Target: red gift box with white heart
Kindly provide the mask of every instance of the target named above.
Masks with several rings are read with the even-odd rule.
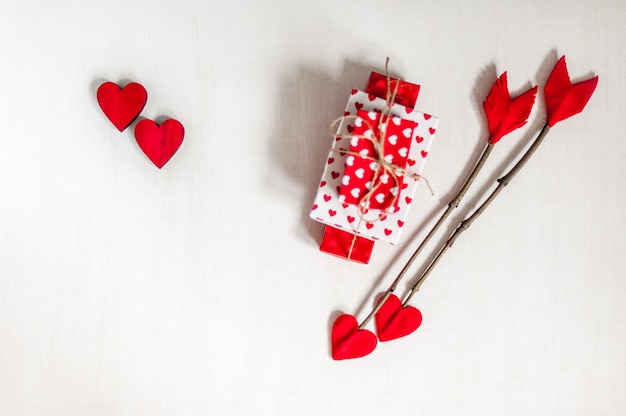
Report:
[[[409,102],[403,105],[397,102],[387,106],[387,100],[368,92],[352,90],[344,115],[339,123],[310,214],[311,218],[357,238],[394,244],[398,242],[412,202],[418,181],[411,178],[421,174],[438,122],[436,117],[414,110]],[[373,87],[388,79],[373,72],[368,87],[371,93]],[[389,115],[383,133],[379,135],[381,111]],[[360,260],[353,258],[352,253],[332,253],[367,263],[369,254]],[[389,162],[390,169],[380,171],[380,164],[382,160]],[[401,82],[402,87],[411,86],[419,90],[419,86]],[[379,87],[379,94],[389,93],[386,88]],[[379,155],[376,150],[383,148],[383,154]],[[366,200],[362,199],[364,194],[368,195]],[[391,79],[391,87],[394,83],[395,79]],[[363,202],[369,204],[365,208]]]
[[[362,210],[375,209],[386,211],[397,208],[398,196],[399,192],[404,186],[404,176],[408,158],[408,151],[411,146],[411,137],[418,124],[412,121],[404,120],[399,117],[386,117],[379,112],[359,110],[356,115],[349,151],[346,158],[345,167],[339,199],[343,203],[360,205]]]

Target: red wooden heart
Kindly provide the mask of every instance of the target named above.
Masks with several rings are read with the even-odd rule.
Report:
[[[421,313],[418,309],[411,306],[402,307],[401,302],[397,296],[391,294],[387,300],[375,316],[378,337],[381,342],[393,340],[411,334],[421,325],[422,317]]]
[[[361,330],[358,329],[358,324],[354,316],[347,314],[343,314],[336,319],[333,325],[331,338],[332,352],[332,358],[335,360],[342,360],[346,359],[359,358],[369,354],[374,350],[377,344],[376,336],[371,332],[365,329]]]
[[[172,119],[165,120],[160,126],[151,120],[146,119],[137,123],[134,131],[135,137],[139,146],[146,155],[159,169],[163,167],[175,153],[182,143],[184,136],[184,127],[179,121]]]
[[[140,113],[146,104],[147,98],[147,93],[144,87],[137,83],[129,83],[123,88],[112,82],[105,82],[97,89],[97,100],[101,109],[107,117],[119,131],[125,130]]]

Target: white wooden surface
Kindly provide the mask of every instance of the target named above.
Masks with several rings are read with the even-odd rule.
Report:
[[[4,0],[0,12],[0,415],[377,415],[384,414],[471,415],[622,415],[626,413],[626,216],[624,116],[626,109],[625,3],[621,1],[393,1],[152,1]],[[486,135],[481,103],[497,75],[506,70],[514,93],[545,80],[558,57],[564,53],[574,80],[598,74],[601,81],[585,112],[556,126],[527,167],[451,250],[412,302],[425,315],[422,327],[412,336],[381,345],[365,359],[335,363],[329,356],[329,327],[339,311],[366,316],[375,295],[386,288],[427,228],[477,156]],[[329,145],[328,124],[341,113],[350,89],[363,86],[371,69],[381,71],[389,55],[393,74],[423,85],[417,108],[442,118],[425,172],[436,196],[421,187],[401,245],[377,246],[370,266],[352,264],[317,252],[322,227],[306,218]],[[101,115],[94,92],[103,80],[142,82],[149,94],[143,117],[175,117],[186,126],[185,143],[160,172],[139,151],[130,129],[121,134]],[[530,141],[545,119],[541,103],[533,112],[528,127],[506,137],[497,147],[473,190],[453,218],[461,219]]]

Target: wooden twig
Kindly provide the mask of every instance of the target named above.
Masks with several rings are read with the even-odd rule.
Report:
[[[486,210],[491,203],[510,182],[532,156],[540,145],[550,129],[549,125],[546,123],[531,146],[509,172],[497,180],[498,185],[485,201],[467,218],[461,222],[447,241],[443,245],[432,262],[412,287],[409,293],[403,303],[405,307],[421,286],[445,253],[454,243],[463,232],[468,229],[473,222]]]
[[[493,148],[493,143],[488,142],[483,151],[481,156],[460,190],[456,195],[449,203],[446,210],[442,214],[437,222],[425,237],[406,263],[390,286],[377,303],[371,312],[359,326],[359,330],[364,329],[389,297],[395,290],[403,277],[426,245],[452,212],[458,206],[480,171],[484,165]]]

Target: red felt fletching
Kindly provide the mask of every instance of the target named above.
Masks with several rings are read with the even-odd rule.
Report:
[[[552,127],[559,122],[581,112],[584,108],[594,92],[598,82],[598,76],[575,84],[571,82],[566,65],[565,56],[562,56],[555,66],[546,83],[544,90],[545,101],[548,125]]]
[[[537,90],[536,86],[525,92],[517,97],[512,99],[508,90],[507,72],[504,72],[496,81],[490,91],[483,105],[487,118],[489,130],[489,142],[493,144],[497,143],[503,136],[525,125],[529,116],[535,101]]]

